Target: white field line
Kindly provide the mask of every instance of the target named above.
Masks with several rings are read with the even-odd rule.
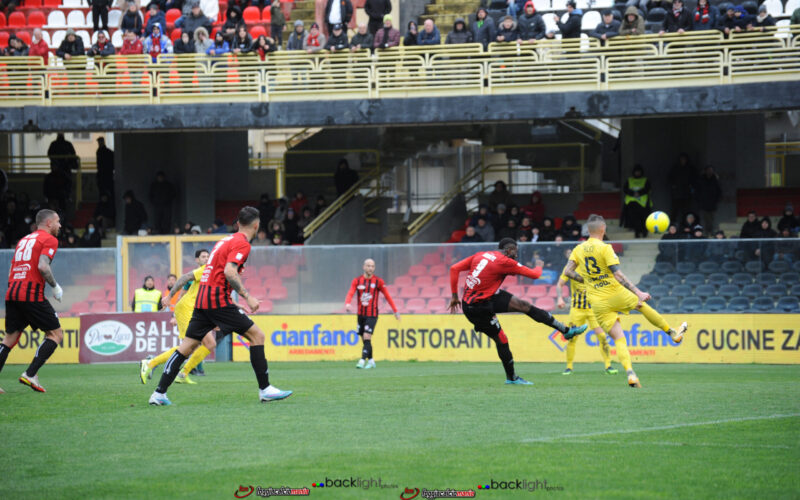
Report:
[[[794,447],[786,445],[770,445],[748,444],[733,444],[711,443],[678,442],[662,441],[646,442],[648,441],[630,441],[620,440],[616,441],[610,440],[587,440],[569,439],[560,441],[561,443],[580,444],[598,444],[621,445],[668,446],[681,447],[686,446],[697,447],[742,448],[790,449],[798,448]]]
[[[522,440],[523,443],[546,442],[573,439],[587,438],[599,436],[626,434],[657,431],[676,429],[700,426],[716,425],[728,423],[763,420],[767,420],[787,418],[800,417],[800,413],[792,413],[790,414],[778,414],[763,416],[742,417],[701,422],[692,422],[650,427],[631,429],[612,430],[577,434],[565,434],[546,437],[534,438],[527,438]]]

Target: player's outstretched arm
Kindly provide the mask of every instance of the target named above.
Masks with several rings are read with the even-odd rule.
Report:
[[[644,302],[650,300],[651,297],[649,293],[643,292],[636,287],[622,272],[618,265],[612,265],[608,267],[612,272],[616,280],[624,287],[635,294],[639,300],[638,308]]]
[[[576,270],[577,269],[577,265],[573,260],[569,260],[566,265],[562,272],[562,276],[563,275],[578,282],[583,283],[584,281],[583,277],[578,274]]]
[[[43,278],[53,289],[53,297],[60,302],[63,295],[63,290],[54,277],[50,264],[52,259],[45,255],[40,255],[38,266],[38,270]]]
[[[354,295],[356,291],[357,283],[357,278],[351,282],[351,286],[346,297],[345,302],[345,306],[347,311],[349,311],[351,307],[351,302]]]
[[[224,270],[224,274],[228,282],[237,294],[245,300],[250,311],[250,312],[255,313],[258,309],[260,302],[255,297],[251,296],[242,284],[238,271],[238,265],[232,261],[226,264]]]
[[[166,297],[162,298],[162,306],[167,307],[174,296],[182,290],[185,285],[194,278],[194,271],[190,271],[179,278]]]
[[[563,296],[563,288],[566,284],[566,280],[564,279],[564,275],[562,274],[558,281],[556,285],[557,289],[557,308],[562,309],[566,307],[566,303]]]
[[[385,285],[382,284],[380,290],[380,291],[385,297],[390,307],[392,308],[395,318],[399,321],[401,317],[396,306]],[[350,301],[347,301],[348,306],[349,305]]]
[[[452,314],[458,311],[460,304],[458,296],[458,280],[461,272],[469,271],[472,259],[472,255],[458,262],[450,267],[450,275],[451,297],[450,303],[448,305],[448,309]]]

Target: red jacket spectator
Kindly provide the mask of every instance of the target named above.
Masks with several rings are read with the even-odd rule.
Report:
[[[302,191],[298,191],[293,199],[290,204],[290,208],[294,210],[295,214],[301,214],[304,207],[308,206],[308,201],[305,195]]]
[[[43,58],[45,66],[48,62],[49,52],[49,45],[41,38],[37,41],[32,41],[30,46],[28,56],[40,56]]]
[[[137,54],[143,54],[143,46],[141,40],[137,38],[129,39],[131,38],[126,38],[123,42],[123,44],[118,53],[122,55]]]
[[[536,224],[541,223],[545,217],[546,211],[544,203],[543,204],[541,194],[538,190],[531,194],[530,203],[522,208],[522,212],[532,220]]]

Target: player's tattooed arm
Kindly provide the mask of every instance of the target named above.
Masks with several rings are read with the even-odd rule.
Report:
[[[576,271],[577,265],[574,261],[570,260],[567,263],[562,273],[566,276],[578,282],[583,283],[584,281],[583,277],[579,275]]]
[[[48,256],[44,255],[40,255],[38,266],[38,270],[43,278],[50,286],[55,288],[58,285],[54,277],[50,264],[51,260]]]
[[[616,280],[623,286],[630,291],[634,293],[638,293],[638,288],[631,283],[629,279],[625,276],[619,268],[619,265],[612,265],[608,267],[612,272]]]
[[[192,270],[179,278],[173,286],[167,298],[171,299],[189,282],[194,278],[194,274]]]
[[[240,297],[247,300],[249,294],[242,283],[238,271],[238,267],[235,263],[229,262],[225,267],[224,273],[227,280]]]

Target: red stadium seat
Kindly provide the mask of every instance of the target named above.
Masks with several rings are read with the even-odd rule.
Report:
[[[33,11],[29,13],[28,18],[28,25],[34,27],[40,27],[46,25],[46,18],[43,12],[36,10],[38,11]]]
[[[525,292],[526,290],[524,286],[520,285],[511,285],[505,287],[505,290],[513,295],[517,296],[518,297],[523,297],[525,296]]]
[[[170,33],[170,39],[173,43],[174,42],[180,38],[183,31],[179,28],[173,28]]]
[[[287,265],[283,265],[279,268],[278,272],[278,276],[282,278],[293,278],[297,276],[297,266],[293,265]],[[254,39],[257,37],[253,37]]]
[[[434,285],[447,288],[449,291],[450,282],[449,273],[447,274],[449,275],[436,277],[435,282],[434,280]]]
[[[420,276],[418,277],[417,277],[414,283],[415,286],[422,287],[433,286],[434,284],[434,278],[430,276]]]
[[[399,293],[400,287],[399,287],[395,285],[387,285],[386,288],[391,296],[396,300],[399,295]]]
[[[6,17],[4,13],[0,12],[0,28],[5,28],[7,23]]]
[[[541,309],[548,311],[552,311],[555,307],[555,302],[552,298],[548,297],[541,297],[535,301],[535,306]]]
[[[447,311],[448,301],[445,299],[440,297],[430,299],[427,304],[427,309],[429,313],[436,314],[446,313]]]
[[[394,280],[393,285],[397,287],[405,287],[412,286],[413,282],[413,278],[409,276],[403,275],[404,276],[400,276]]]
[[[558,286],[556,285],[552,285],[548,290],[547,296],[557,298],[558,296]],[[565,286],[564,287],[564,296],[567,297],[569,296],[569,287]]]
[[[73,314],[86,313],[90,311],[89,303],[85,301],[80,301],[82,302],[77,302],[73,304],[69,311],[69,312]]]
[[[250,31],[250,33],[251,37],[255,40],[256,39],[260,36],[267,36],[267,32],[265,28],[260,25],[258,25],[253,27]],[[252,7],[247,7],[250,8]]]
[[[435,252],[433,253],[428,253],[423,257],[422,264],[429,266],[431,266],[443,263],[442,257],[440,253]]]
[[[420,276],[428,274],[427,269],[427,267],[423,265],[413,265],[409,268],[408,275],[413,276]]]
[[[401,288],[397,297],[411,299],[419,297],[419,290],[417,287],[410,286]]]
[[[267,293],[267,297],[272,300],[283,300],[288,298],[288,291],[286,287],[280,286],[282,287],[277,287],[269,288]]]
[[[440,264],[432,266],[428,269],[428,274],[433,277],[448,275],[449,271],[444,264]]]
[[[465,236],[466,232],[465,230],[456,230],[452,232],[450,238],[446,241],[449,243],[455,243],[460,242],[463,237]]]
[[[271,277],[277,275],[277,267],[272,265],[265,265],[259,269],[259,275],[263,278]]]
[[[528,287],[526,296],[532,298],[546,297],[547,293],[548,285],[532,285]]]
[[[248,6],[250,7],[246,7],[242,13],[242,17],[245,23],[257,23],[261,21],[261,13],[258,7],[252,6]]]
[[[105,289],[96,289],[89,292],[88,299],[90,301],[103,301],[106,299],[107,293]]]
[[[269,23],[271,20],[271,8],[272,7],[268,6],[262,10],[262,15],[261,17],[263,22]]]
[[[12,13],[8,16],[8,27],[22,27],[26,26],[25,15],[21,12],[16,11]]]
[[[262,286],[254,286],[256,287],[249,288],[249,292],[255,297],[260,300],[267,298],[268,294],[268,289]]]
[[[91,305],[90,309],[92,313],[97,313],[114,312],[115,308],[109,303],[105,301],[101,301],[99,302],[95,302]]]
[[[273,309],[273,303],[270,299],[265,299],[260,302],[259,311],[259,313],[271,313]]]
[[[211,40],[214,40],[216,35],[220,30],[221,29],[220,26],[214,26],[212,30],[212,32],[210,36]],[[221,25],[223,23],[219,23],[219,21],[217,22]]]
[[[19,31],[15,33],[15,36],[21,40],[25,42],[25,44],[29,46],[31,43],[31,35],[29,32],[25,31]]]
[[[406,303],[405,310],[411,313],[419,313],[423,312],[426,308],[426,300],[419,298],[415,298],[410,300]]]
[[[244,280],[244,284],[247,289],[250,290],[257,287],[261,287],[263,286],[261,278],[257,277],[249,277]]]
[[[4,31],[0,31],[0,47],[5,48],[8,46],[8,42],[10,37],[9,33]]]
[[[283,285],[282,280],[280,277],[275,276],[271,276],[263,280],[263,283],[265,287],[269,288],[274,287],[278,287]]]
[[[58,8],[61,4],[61,0],[44,0],[43,2],[43,6],[47,8]]]
[[[181,10],[177,9],[169,9],[165,15],[168,28],[173,28],[176,20],[182,15]]]
[[[424,298],[434,298],[441,297],[441,292],[439,287],[431,286],[423,287],[420,292],[419,297]]]
[[[379,310],[383,312],[390,312],[391,308],[385,300],[382,295],[379,304]],[[394,302],[398,309],[401,313],[404,309],[404,300],[396,297],[392,296]]]

